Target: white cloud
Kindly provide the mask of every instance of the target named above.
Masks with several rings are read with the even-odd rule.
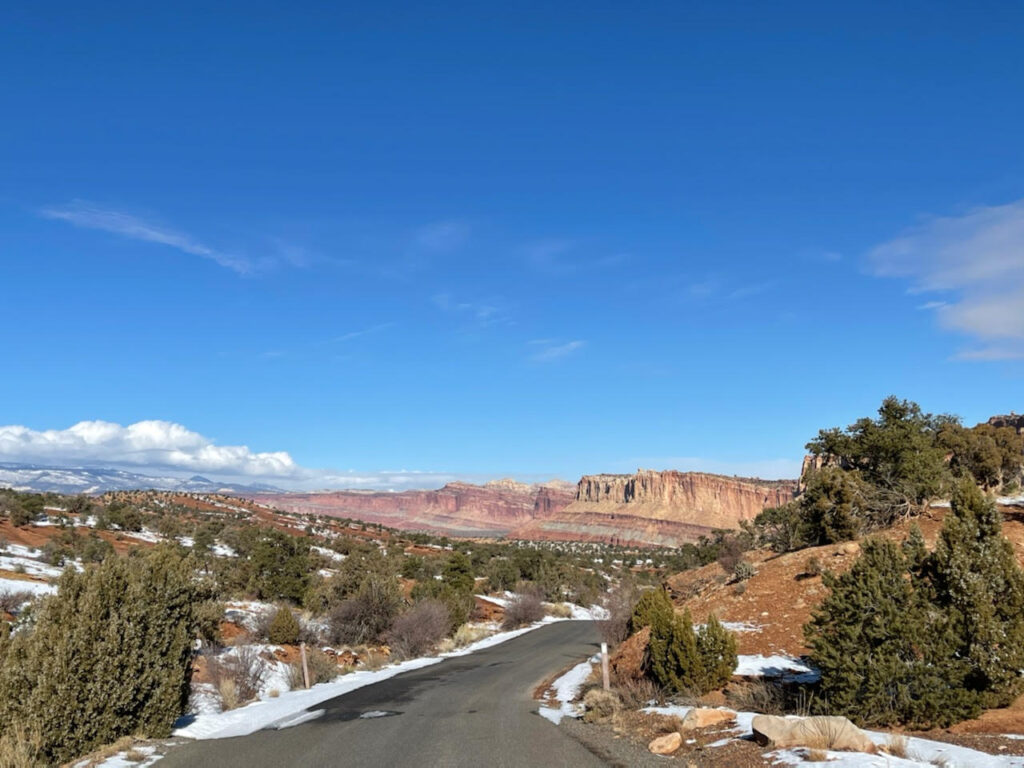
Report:
[[[875,275],[908,279],[913,293],[944,293],[943,299],[922,303],[921,308],[934,309],[942,327],[975,338],[983,346],[959,353],[958,359],[983,360],[1010,359],[1024,356],[1024,199],[1005,205],[976,208],[961,216],[928,219],[894,239],[873,248],[868,254],[869,263]]]
[[[539,348],[530,358],[535,362],[552,362],[563,358],[581,349],[586,346],[585,340],[574,340],[564,343],[559,343],[551,339],[538,339],[530,342],[531,345]]]
[[[84,421],[62,430],[36,430],[16,425],[0,426],[0,458],[18,462],[99,463],[267,478],[293,478],[302,475],[302,470],[286,452],[254,452],[245,446],[223,446],[179,424],[158,420],[148,420],[124,426],[106,421]]]
[[[105,209],[83,201],[77,200],[68,205],[47,207],[41,210],[40,215],[46,218],[65,221],[79,227],[109,232],[131,239],[164,245],[185,253],[209,259],[240,274],[251,274],[258,266],[249,259],[214,249],[185,234],[115,210]]]

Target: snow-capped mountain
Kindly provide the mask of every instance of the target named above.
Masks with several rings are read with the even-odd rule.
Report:
[[[117,490],[167,490],[200,493],[227,493],[278,492],[279,488],[266,484],[256,483],[249,485],[221,482],[197,475],[187,478],[168,476],[151,476],[113,468],[57,467],[0,462],[0,487],[9,487],[20,491],[51,492],[65,494],[95,494]]]

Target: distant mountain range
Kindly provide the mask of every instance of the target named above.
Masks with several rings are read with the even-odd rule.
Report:
[[[21,491],[48,492],[64,494],[95,494],[120,490],[161,490],[200,493],[225,493],[248,494],[281,492],[279,488],[266,484],[256,483],[249,485],[219,482],[197,475],[187,478],[147,475],[111,468],[59,467],[0,462],[0,488],[9,487]]]

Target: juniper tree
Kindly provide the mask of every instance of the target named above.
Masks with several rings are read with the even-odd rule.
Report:
[[[965,682],[967,689],[979,692],[984,707],[1006,706],[1021,690],[1021,671],[1024,667],[1024,575],[1015,558],[1012,546],[1002,534],[1000,514],[992,501],[984,497],[972,481],[962,481],[957,487],[934,552],[930,559],[930,571],[938,606],[947,613],[955,638],[955,654],[969,664],[969,670]]]
[[[698,632],[696,638],[698,655],[702,664],[697,677],[697,688],[703,693],[720,688],[730,680],[736,668],[737,662],[737,644],[735,636],[724,628],[713,613]]]
[[[0,663],[0,729],[27,727],[42,733],[44,758],[49,762],[60,763],[131,733],[164,738],[188,702],[191,674],[191,644],[196,631],[193,609],[197,596],[192,565],[171,547],[159,547],[144,556],[109,559],[78,574],[69,568],[61,577],[57,594],[45,600],[35,619],[34,628],[11,639]]]
[[[870,539],[864,542],[862,555],[848,572],[839,576],[825,572],[822,580],[831,591],[805,628],[812,663],[821,671],[820,697],[830,712],[846,715],[864,725],[882,725],[910,721],[926,725],[941,717],[942,707],[951,705],[950,716],[958,720],[976,711],[976,701],[961,702],[960,708],[942,699],[942,689],[957,685],[957,679],[947,679],[952,670],[943,665],[938,681],[928,666],[943,654],[930,652],[931,632],[940,628],[908,579],[908,564],[899,546],[888,540]]]

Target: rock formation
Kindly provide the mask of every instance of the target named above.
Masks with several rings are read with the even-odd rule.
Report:
[[[768,506],[776,506],[792,499],[796,489],[795,481],[767,481],[693,473],[642,470],[634,475],[596,475],[583,477],[576,486],[555,482],[532,486],[504,479],[481,486],[454,482],[440,489],[399,492],[347,491],[312,493],[271,493],[250,495],[255,501],[287,511],[348,518],[405,530],[419,530],[454,536],[502,536],[535,540],[595,541],[644,546],[676,546],[717,529],[737,528],[740,520],[751,519]]]
[[[632,545],[677,546],[718,529],[737,529],[741,520],[750,520],[766,508],[781,505],[793,499],[797,490],[795,481],[768,481],[691,472],[639,470],[635,475],[601,475],[585,476],[579,481],[575,500],[555,515],[537,519],[514,533],[521,538],[599,541]]]

